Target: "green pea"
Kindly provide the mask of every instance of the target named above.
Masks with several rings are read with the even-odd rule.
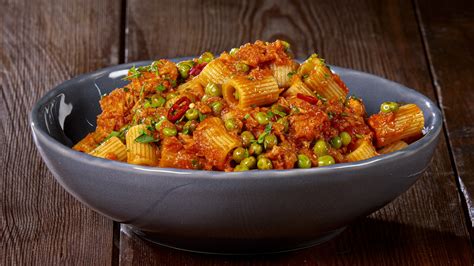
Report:
[[[163,134],[168,137],[171,137],[176,135],[177,134],[177,130],[174,128],[164,128],[163,130]]]
[[[213,97],[218,97],[222,96],[222,92],[220,88],[216,84],[212,83],[208,83],[205,88],[205,94],[206,94]]]
[[[211,62],[214,58],[214,55],[213,54],[209,52],[206,52],[204,53],[199,57],[198,62],[201,63],[205,63],[203,62],[207,63]]]
[[[249,157],[248,157],[244,159],[240,162],[240,165],[247,167],[249,169],[255,168],[257,161],[255,158],[256,157],[251,156]]]
[[[229,53],[232,57],[233,56],[240,50],[237,48],[232,48]]]
[[[189,70],[190,72],[191,66],[189,64],[181,63],[181,62],[177,64],[177,66],[178,70],[182,78],[186,79],[189,75]]]
[[[263,150],[262,146],[257,143],[254,143],[250,144],[249,150],[250,154],[255,155],[260,155],[263,151]]]
[[[151,107],[155,108],[160,107],[162,107],[165,103],[166,101],[162,96],[158,95],[157,96],[156,94],[151,97]]]
[[[326,166],[335,164],[335,161],[333,157],[329,155],[323,155],[325,156],[320,156],[318,159],[318,166]]]
[[[343,145],[346,146],[350,144],[352,140],[352,139],[349,133],[345,131],[340,133],[340,137]]]
[[[398,111],[399,107],[399,104],[394,102],[383,102],[380,107],[380,111],[384,113],[394,112]]]
[[[238,62],[235,66],[238,71],[243,72],[248,72],[249,70],[249,66],[246,64],[242,62]]]
[[[217,101],[212,103],[211,104],[210,106],[212,110],[215,115],[219,115],[221,112],[223,108],[223,104],[220,102]]]
[[[322,156],[327,154],[328,150],[328,148],[326,142],[324,140],[320,139],[315,144],[313,148],[314,153],[318,156]]]
[[[332,138],[331,138],[330,142],[332,147],[336,149],[337,149],[341,148],[342,144],[342,140],[341,137],[337,136],[336,136]]]
[[[265,135],[264,142],[264,146],[265,150],[269,150],[271,149],[278,144],[278,142],[277,138],[274,134],[270,134],[266,136]]]
[[[266,113],[262,112],[258,112],[255,116],[255,118],[259,124],[264,125],[268,124],[269,123],[269,119]]]
[[[249,131],[245,131],[241,133],[241,136],[243,145],[247,147],[250,146],[252,141],[256,139],[255,138],[253,134]]]
[[[299,168],[310,168],[311,166],[311,161],[308,156],[307,156],[303,154],[299,154],[297,157],[298,159],[297,163]]]
[[[199,112],[198,110],[193,108],[194,109],[188,109],[185,114],[186,118],[189,120],[196,120],[199,116]]]
[[[288,119],[284,118],[279,118],[281,119],[278,119],[276,123],[282,124],[284,127],[284,131],[287,132],[289,127],[289,124]]]
[[[391,102],[389,103],[391,111],[394,112],[398,111],[399,109],[399,104],[395,102]]]
[[[257,167],[258,169],[263,170],[268,170],[273,168],[272,162],[268,158],[262,157],[259,160],[258,158]]]
[[[234,172],[247,171],[250,169],[244,165],[238,165],[234,168]]]
[[[233,152],[233,153],[232,157],[235,162],[239,163],[248,156],[248,152],[245,148],[241,147],[237,147]]]
[[[235,129],[236,128],[236,124],[234,119],[232,118],[228,119],[225,122],[225,128],[230,131]]]
[[[146,100],[144,104],[144,108],[150,108],[151,106],[151,102],[148,100]]]
[[[166,95],[166,99],[167,101],[172,99],[178,96],[176,93],[169,93]]]

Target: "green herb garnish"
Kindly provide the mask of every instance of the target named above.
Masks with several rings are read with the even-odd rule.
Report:
[[[166,90],[166,88],[163,84],[159,84],[155,89],[158,91],[162,92]]]
[[[122,79],[125,80],[129,80],[133,79],[138,78],[140,77],[142,73],[134,66],[131,66],[133,67],[129,69],[127,76]]]
[[[205,115],[200,112],[199,113],[199,121],[201,122],[208,116],[206,115]]]
[[[264,139],[267,135],[271,133],[272,125],[272,123],[269,123],[265,128],[263,133],[260,134],[258,138],[257,143],[261,144],[262,142],[263,144]]]

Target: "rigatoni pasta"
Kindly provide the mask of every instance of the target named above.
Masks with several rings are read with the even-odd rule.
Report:
[[[339,99],[345,99],[347,94],[345,86],[340,84],[337,76],[334,75],[324,61],[314,54],[303,64],[301,69],[300,74],[304,82],[313,92],[322,96],[328,99],[336,98]]]
[[[358,146],[358,147],[346,156],[347,161],[352,162],[364,160],[371,158],[377,155],[377,153],[374,147],[369,141],[365,140],[363,140]]]
[[[238,76],[228,80],[222,87],[222,91],[223,97],[230,106],[236,106],[239,108],[262,106],[275,102],[278,98],[281,91],[274,77],[270,75],[268,75],[259,79],[250,79],[246,77]]]
[[[149,143],[145,143],[137,141],[140,136],[147,136],[148,132],[147,126],[142,124],[131,127],[128,131],[126,135],[127,159],[128,163],[140,165],[154,166],[158,163],[156,152],[156,147]]]
[[[223,60],[217,59],[206,65],[198,77],[199,82],[204,86],[205,86],[209,83],[219,84],[219,85],[224,83],[227,79],[231,77],[232,73],[228,66],[227,66]]]
[[[386,154],[397,151],[403,149],[409,145],[404,141],[402,141],[400,140],[390,144],[378,150],[378,153],[382,154]]]
[[[114,136],[105,141],[89,153],[91,155],[97,157],[115,160],[122,161],[126,161],[127,159],[127,149],[126,147],[118,137]]]
[[[298,79],[294,80],[290,87],[285,91],[284,91],[282,95],[285,97],[297,96],[297,94],[301,94],[305,95],[314,96],[314,94],[301,79],[297,78]]]
[[[223,168],[223,164],[225,161],[225,159],[233,149],[239,147],[241,144],[239,139],[229,133],[224,126],[224,123],[218,117],[212,117],[214,118],[209,118],[200,123],[195,132],[196,139],[199,147],[198,150],[202,155],[207,157],[207,159],[214,161],[218,167]],[[213,152],[211,153],[207,152],[210,148]]]
[[[274,63],[269,66],[272,72],[272,74],[280,88],[288,88],[291,84],[292,73],[293,73],[297,70],[298,66],[299,65],[295,62],[291,62],[291,63],[283,65],[279,65],[275,63]]]
[[[408,139],[418,137],[422,134],[422,130],[424,126],[424,118],[422,110],[414,104],[407,104],[402,106],[397,110],[386,114],[384,113],[373,116],[367,121],[374,131],[376,140],[377,147],[382,147],[400,140]]]
[[[379,155],[402,149],[423,135],[424,117],[420,108],[412,103],[383,102],[379,113],[368,116],[362,99],[352,96],[348,97],[348,88],[320,57],[314,54],[300,65],[292,58],[289,44],[279,40],[272,43],[259,41],[252,44],[246,44],[223,53],[217,59],[209,52],[204,53],[198,58],[177,63],[166,60],[158,60],[147,66],[132,67],[124,79],[129,80],[129,84],[113,91],[101,99],[102,112],[98,117],[97,129],[75,145],[74,149],[88,153],[93,156],[147,166],[210,170],[236,171],[322,167],[336,163],[355,162],[369,159]]]

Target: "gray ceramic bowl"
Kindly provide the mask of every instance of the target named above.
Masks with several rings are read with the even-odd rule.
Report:
[[[347,84],[352,93],[364,99],[369,114],[378,111],[380,103],[386,100],[415,103],[424,111],[426,135],[403,150],[359,162],[339,164],[322,168],[241,172],[231,173],[145,167],[96,158],[69,148],[95,128],[96,116],[100,113],[99,100],[101,95],[125,84],[121,78],[132,65],[143,65],[151,62],[138,62],[107,68],[66,81],[49,92],[37,102],[30,114],[30,122],[34,140],[45,162],[60,184],[77,199],[96,211],[116,221],[127,224],[138,234],[144,238],[161,244],[187,250],[216,253],[251,253],[274,252],[303,248],[328,240],[343,230],[349,223],[380,208],[408,189],[428,166],[434,153],[442,126],[440,111],[432,101],[418,92],[393,82],[372,75],[338,67],[332,67]]]

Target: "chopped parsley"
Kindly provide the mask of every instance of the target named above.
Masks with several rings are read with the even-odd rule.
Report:
[[[203,114],[200,112],[199,113],[199,121],[202,122],[207,116]]]
[[[152,136],[148,135],[145,131],[141,131],[141,133],[136,139],[135,137],[135,142],[141,143],[145,143],[158,142],[159,140],[160,139],[156,139]]]
[[[142,143],[146,143],[157,142],[160,140],[156,139],[155,140],[152,136],[145,134],[143,134],[139,136],[135,139],[135,142]]]
[[[318,94],[316,94],[316,97],[324,103],[328,102],[327,101],[327,99]]]
[[[158,91],[162,92],[166,90],[166,88],[163,84],[159,84],[155,89]]]
[[[300,109],[296,106],[291,106],[291,110],[292,112],[298,114],[296,113],[300,113]]]
[[[290,78],[297,73],[295,72],[297,71],[292,71],[290,72],[286,75]]]
[[[273,112],[274,113],[280,116],[281,117],[285,117],[287,114],[284,112],[277,109],[274,109]]]
[[[267,113],[267,117],[270,119],[274,117],[276,115],[271,111],[269,110]]]
[[[261,144],[262,142],[263,144],[264,139],[267,135],[271,133],[272,125],[272,123],[269,123],[265,128],[263,133],[260,134],[258,138],[257,143]]]
[[[332,112],[327,112],[327,114],[330,120],[332,120],[335,114]]]
[[[250,114],[246,114],[244,117],[244,118],[246,121],[249,117],[250,119]]]
[[[127,76],[122,79],[124,80],[129,80],[137,78],[139,78],[142,74],[135,66],[131,66],[133,67],[129,69]]]

